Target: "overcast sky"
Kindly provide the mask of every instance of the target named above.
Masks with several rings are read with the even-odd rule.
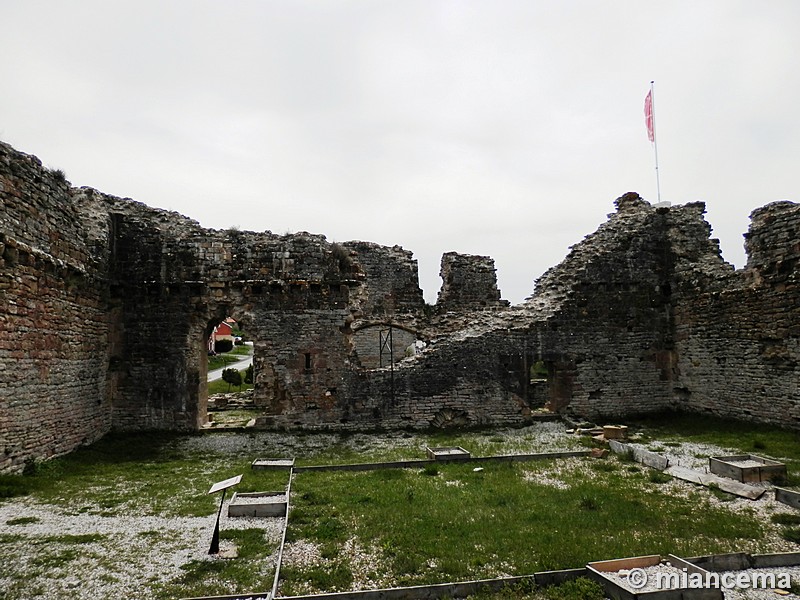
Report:
[[[725,258],[740,268],[744,263],[743,239],[752,209],[777,199],[798,200],[800,157],[800,2],[794,0],[587,1],[483,0],[318,0],[235,1],[165,0],[0,0],[0,139],[66,173],[71,183],[183,213],[207,227],[323,233],[332,241],[366,240],[413,250],[427,300],[436,301],[440,255],[449,251],[493,256],[503,297],[517,304],[532,292],[534,279],[564,258],[570,246],[595,230],[614,209],[612,200],[630,190],[657,202],[654,151],[644,128],[643,101],[654,79],[661,199],[675,204],[703,199]]]

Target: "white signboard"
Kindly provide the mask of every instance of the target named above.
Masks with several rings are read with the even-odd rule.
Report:
[[[240,474],[234,477],[215,483],[211,488],[207,494],[212,494],[219,491],[226,489],[238,484],[241,480],[243,475]]]

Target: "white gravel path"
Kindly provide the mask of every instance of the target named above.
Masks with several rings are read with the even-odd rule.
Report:
[[[221,559],[207,555],[217,514],[203,517],[120,516],[108,517],[91,514],[76,514],[26,498],[0,503],[0,534],[17,538],[13,543],[0,544],[0,591],[5,590],[10,598],[62,598],[94,600],[100,598],[133,598],[145,600],[152,597],[146,590],[158,583],[166,583],[183,574],[181,567],[191,561]],[[221,529],[265,528],[265,541],[275,543],[279,541],[283,519],[225,518],[227,510],[224,505]],[[77,557],[61,565],[49,566],[49,561],[53,553],[77,552]],[[77,544],[55,541],[56,537],[95,535],[98,541]],[[38,519],[33,523],[13,524],[14,519]],[[48,544],[46,554],[41,553],[44,542]],[[21,585],[17,574],[25,574]]]

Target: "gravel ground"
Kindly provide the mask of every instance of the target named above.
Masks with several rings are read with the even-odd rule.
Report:
[[[0,577],[0,591],[6,590],[9,598],[70,598],[76,600],[106,598],[129,598],[144,599],[152,597],[144,590],[158,583],[165,583],[183,574],[181,567],[192,560],[213,561],[221,559],[207,555],[217,514],[204,517],[108,516],[77,514],[52,505],[41,504],[27,497],[0,504],[0,522],[3,534],[9,534],[19,538],[12,544],[0,545],[3,568]],[[226,500],[220,525],[221,529],[264,528],[266,542],[279,543],[283,519],[226,518],[227,504]],[[45,538],[92,535],[98,539],[89,543],[56,543],[56,555],[78,550],[77,558],[52,567],[40,550]],[[8,524],[16,519],[37,519],[30,523]],[[49,542],[47,555],[53,555],[54,546]],[[21,589],[17,574],[25,574]],[[219,549],[225,550],[224,540]]]
[[[178,451],[205,453],[244,455],[263,459],[292,458],[302,459],[317,455],[325,456],[328,450],[344,448],[355,453],[373,454],[385,451],[401,452],[410,458],[427,459],[425,448],[430,444],[429,437],[425,433],[409,432],[390,432],[382,435],[359,433],[319,433],[300,435],[275,432],[251,432],[245,433],[215,432],[200,436],[190,436],[175,442]],[[578,437],[565,434],[565,424],[555,421],[543,421],[527,427],[494,429],[486,434],[464,434],[474,440],[466,449],[474,455],[529,453],[584,449]]]

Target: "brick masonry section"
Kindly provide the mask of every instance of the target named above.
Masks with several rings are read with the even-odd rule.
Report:
[[[232,315],[254,339],[255,401],[260,426],[287,429],[417,428],[525,424],[543,410],[597,419],[678,409],[800,428],[798,370],[800,343],[797,261],[800,250],[800,208],[791,202],[776,202],[755,210],[747,238],[748,264],[739,272],[723,261],[700,203],[655,208],[632,192],[619,197],[608,221],[573,247],[565,259],[538,279],[528,301],[512,307],[500,298],[492,258],[448,253],[442,258],[442,287],[436,307],[424,304],[411,251],[364,242],[329,243],[323,235],[204,229],[189,218],[86,188],[72,188],[61,173],[44,168],[39,160],[0,144],[0,471],[20,471],[26,462],[63,454],[114,429],[194,431],[206,421],[206,339],[214,324]],[[392,331],[392,353],[380,342]]]

